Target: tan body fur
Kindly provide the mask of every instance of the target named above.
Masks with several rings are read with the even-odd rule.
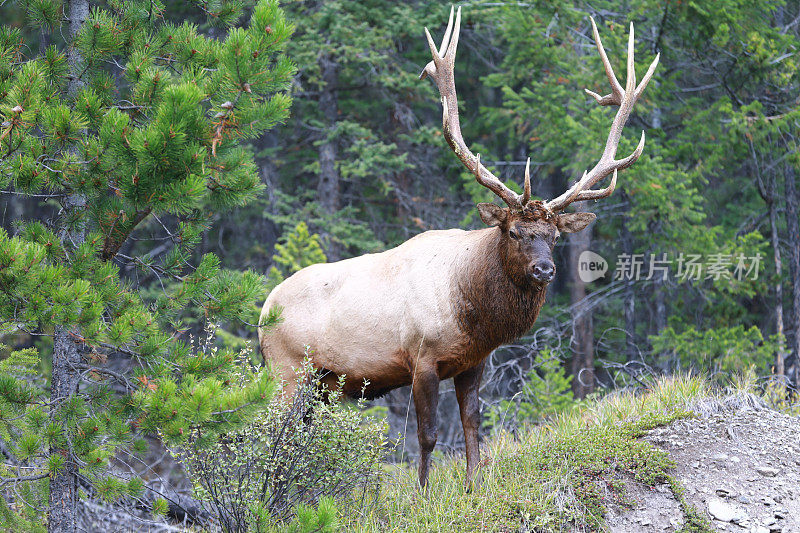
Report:
[[[544,298],[544,288],[512,289],[513,297],[506,302],[505,286],[486,287],[486,283],[512,284],[503,273],[498,251],[501,234],[499,227],[473,231],[453,230],[425,232],[393,249],[328,264],[313,265],[293,275],[273,290],[264,304],[262,316],[275,306],[281,307],[281,323],[272,330],[259,334],[262,353],[274,363],[291,388],[295,373],[307,352],[315,367],[346,376],[346,394],[359,395],[365,379],[370,382],[365,395],[376,396],[396,387],[411,384],[415,369],[432,369],[441,380],[452,377],[477,365],[497,346],[520,335],[532,325]],[[480,327],[481,303],[495,308],[491,311],[504,313],[496,307],[507,307],[512,324],[499,324],[482,333],[482,339],[471,338]],[[530,309],[520,314],[519,297],[530,300]]]

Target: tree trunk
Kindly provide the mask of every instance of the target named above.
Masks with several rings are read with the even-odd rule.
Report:
[[[660,274],[656,274],[653,279],[653,288],[655,304],[655,333],[660,334],[667,326],[666,300],[665,293],[664,281]]]
[[[48,521],[48,531],[52,533],[71,533],[76,531],[77,512],[78,466],[68,448],[52,448],[49,454],[61,456],[64,460],[63,466],[52,478],[50,482]],[[76,341],[71,337],[71,332],[65,328],[59,328],[55,333],[51,386],[51,419],[57,423],[56,415],[58,408],[63,401],[76,392],[79,376],[76,365],[80,363],[81,357]],[[61,429],[66,435],[66,427]]]
[[[48,531],[52,533],[72,533],[76,531],[77,519],[78,479],[78,466],[67,445],[66,449],[58,447],[50,449],[51,456],[60,456],[64,460],[62,468],[51,478],[50,485],[48,515]],[[51,419],[58,424],[57,416],[60,405],[69,397],[77,392],[80,374],[77,366],[82,359],[77,340],[80,336],[79,331],[64,327],[60,327],[55,330],[51,384]],[[85,209],[86,199],[80,194],[70,194],[64,200],[64,211],[62,220],[61,239],[67,243],[80,244],[84,239],[84,232],[81,223],[76,227],[70,227],[74,213]],[[89,0],[68,0],[69,27],[68,32],[68,43],[72,43],[82,25],[89,15]],[[70,45],[67,56],[70,76],[66,92],[71,96],[75,95],[82,85],[80,77],[82,57],[76,47]],[[62,431],[67,435],[67,429],[62,427]]]
[[[777,208],[775,200],[775,185],[773,180],[770,197],[768,204],[771,233],[771,239],[776,276],[775,295],[776,333],[778,337],[778,345],[775,356],[775,375],[781,378],[785,377],[784,352],[785,354],[784,333],[783,299],[782,282],[782,263],[777,223]]]
[[[776,198],[776,172],[771,172],[766,181],[761,174],[758,157],[751,141],[750,147],[756,171],[756,181],[757,189],[767,207],[771,233],[770,239],[773,250],[773,256],[775,267],[776,280],[775,287],[775,300],[774,305],[775,309],[776,331],[778,338],[778,345],[775,355],[775,361],[774,374],[782,379],[785,375],[785,350],[783,304],[782,275],[782,265],[777,220],[778,214]]]
[[[28,202],[27,197],[13,194],[12,191],[7,193],[0,193],[0,197],[3,201],[2,208],[0,208],[0,225],[11,235],[15,235],[14,227],[14,223],[19,220],[23,220]]]
[[[320,171],[317,192],[317,198],[320,204],[327,213],[332,214],[340,209],[340,175],[336,167],[337,153],[336,140],[327,138],[323,141],[319,148],[319,157]],[[324,83],[319,100],[319,106],[326,120],[326,130],[323,134],[327,137],[335,130],[338,115],[338,106],[336,94],[339,64],[328,55],[322,55],[319,60],[322,79]],[[329,261],[335,261],[341,259],[341,251],[338,246],[331,242],[330,235],[321,234],[327,242],[326,254]]]
[[[572,386],[574,395],[578,398],[583,398],[594,391],[595,380],[594,365],[594,337],[592,309],[586,306],[585,299],[587,294],[585,283],[580,279],[578,266],[581,253],[589,249],[591,244],[591,229],[588,229],[569,235],[570,293],[573,312],[573,334],[572,345],[573,355],[571,368],[573,377]],[[576,211],[586,211],[586,202],[575,202]]]
[[[660,334],[666,327],[667,321],[664,281],[662,275],[655,275],[654,280],[655,318],[656,334]],[[658,106],[653,109],[652,116],[653,129],[661,129],[662,125],[662,109]],[[656,87],[660,84],[656,81],[653,86]],[[665,7],[664,17],[666,17],[667,12]],[[653,33],[657,35],[655,28]],[[655,255],[659,255],[657,249]]]
[[[636,329],[634,280],[632,275],[623,281],[625,284],[623,296],[624,322],[626,341],[626,361],[631,361],[640,359],[640,353],[636,341],[635,333]],[[623,217],[621,235],[622,252],[629,257],[633,257],[633,237],[629,229],[630,218],[627,213],[630,209],[630,202],[627,195],[623,192],[622,198],[626,205],[626,213]]]
[[[793,331],[790,348],[793,354],[793,378],[795,386],[800,385],[800,218],[800,210],[797,205],[800,200],[798,194],[795,169],[790,165],[786,165],[785,182],[785,194],[786,208],[785,213],[787,229],[787,239],[789,246],[789,265],[791,281],[791,288],[792,316],[789,328]]]

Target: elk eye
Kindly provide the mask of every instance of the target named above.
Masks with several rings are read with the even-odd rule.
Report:
[[[511,238],[515,239],[519,239],[519,234],[513,229],[509,229],[509,234]]]

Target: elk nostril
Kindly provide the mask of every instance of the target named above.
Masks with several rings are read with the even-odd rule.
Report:
[[[543,280],[548,280],[552,278],[554,274],[554,265],[549,262],[542,262],[536,264],[533,271],[533,275],[538,279]]]

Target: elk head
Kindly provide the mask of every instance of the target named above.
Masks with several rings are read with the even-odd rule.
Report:
[[[641,82],[637,86],[634,65],[634,30],[631,22],[628,46],[627,77],[625,89],[618,81],[601,42],[594,19],[590,19],[597,48],[611,86],[611,93],[602,97],[592,91],[586,90],[601,106],[615,105],[620,106],[613,120],[604,150],[598,162],[565,192],[556,198],[548,201],[531,200],[530,159],[526,163],[522,194],[516,194],[480,163],[480,155],[474,155],[464,142],[460,129],[457,97],[454,79],[454,65],[460,30],[461,7],[456,13],[454,25],[452,7],[447,28],[441,45],[438,50],[427,28],[425,32],[433,58],[422,71],[420,78],[430,77],[435,82],[440,93],[443,110],[443,130],[445,138],[456,155],[475,176],[478,182],[492,191],[506,203],[506,208],[486,203],[477,204],[481,218],[488,226],[498,226],[501,231],[500,251],[506,273],[519,285],[546,285],[554,278],[555,268],[552,258],[552,249],[559,234],[580,231],[596,218],[593,213],[563,213],[564,209],[572,202],[605,198],[612,194],[616,185],[618,171],[632,165],[642,153],[645,137],[643,131],[638,145],[632,154],[622,159],[614,159],[624,126],[636,102],[652,77],[659,60],[657,54]],[[607,187],[600,189],[591,188],[608,176],[612,177]]]

